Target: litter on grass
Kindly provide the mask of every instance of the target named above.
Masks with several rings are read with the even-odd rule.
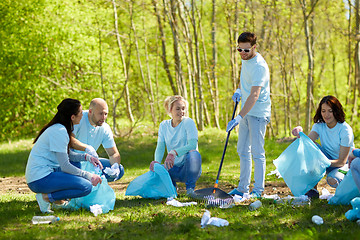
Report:
[[[96,216],[102,214],[103,212],[102,213],[102,209],[101,205],[97,204],[90,206],[90,211],[94,214],[95,218]]]
[[[205,210],[205,212],[202,217],[201,222],[201,227],[204,228],[209,225],[211,225],[219,227],[228,226],[229,224],[229,222],[227,220],[215,217],[211,217],[211,215],[209,211],[207,210]]]
[[[173,198],[168,198],[167,201],[167,203],[165,204],[177,207],[182,207],[194,205],[197,205],[197,202],[185,202],[183,203],[178,201]]]
[[[323,220],[320,216],[316,215],[315,214],[312,218],[312,222],[318,225],[319,225],[323,224]]]
[[[326,188],[322,188],[322,192],[321,196],[319,196],[320,199],[324,199],[328,200],[332,198],[334,195],[335,194],[331,194]]]
[[[267,174],[268,176],[272,175],[276,175],[277,178],[282,178],[282,177],[279,171],[277,170],[279,169],[276,169]]]
[[[275,199],[275,203],[283,204],[284,203],[289,203],[294,206],[301,206],[310,205],[311,202],[309,197],[305,195],[301,195],[298,197],[296,197],[288,195],[289,196],[276,200]]]

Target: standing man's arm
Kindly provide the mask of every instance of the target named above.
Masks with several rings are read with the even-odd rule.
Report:
[[[115,163],[116,163],[120,164],[121,162],[121,157],[119,152],[116,146],[115,146],[111,148],[105,148],[105,150],[107,153],[108,154],[111,165]]]
[[[259,97],[261,90],[261,86],[252,86],[251,88],[251,92],[244,105],[241,110],[239,114],[241,117],[245,117],[248,112],[252,109]]]

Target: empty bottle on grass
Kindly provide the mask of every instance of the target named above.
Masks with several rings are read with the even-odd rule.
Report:
[[[48,215],[50,216],[34,216],[32,219],[32,223],[35,224],[49,224],[54,223],[60,220],[60,218],[52,215]]]

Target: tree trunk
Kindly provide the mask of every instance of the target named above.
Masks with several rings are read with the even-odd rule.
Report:
[[[118,20],[116,4],[115,0],[112,0],[113,7],[114,13],[114,23],[115,33],[119,50],[120,55],[123,67],[123,71],[125,80],[123,92],[126,105],[127,114],[130,121],[132,124],[134,121],[134,119],[131,108],[130,96],[128,87],[127,82],[128,84],[129,79],[127,71],[127,66],[123,52],[122,47],[121,41],[118,29]],[[114,130],[116,130],[115,127],[116,126],[116,122],[114,122]],[[115,108],[114,111],[115,113]]]
[[[174,83],[173,78],[170,71],[169,67],[169,63],[168,63],[166,58],[167,54],[166,49],[166,43],[165,39],[166,39],[164,32],[160,14],[157,5],[157,0],[153,0],[154,10],[155,14],[157,18],[159,31],[160,31],[160,35],[162,46],[162,59],[164,67],[165,70],[169,81],[170,86],[174,95],[178,94],[178,92]]]
[[[312,0],[311,3],[312,4],[311,9],[309,13],[307,13],[307,0],[299,0],[300,2],[303,13],[304,23],[304,29],[306,40],[306,46],[308,59],[308,63],[307,86],[307,95],[306,110],[305,133],[309,133],[311,125],[312,102],[313,100],[313,85],[314,65],[314,56],[311,38],[312,40],[312,33],[310,33],[309,18],[313,12],[314,9],[318,1],[319,0]]]
[[[212,67],[211,71],[212,75],[212,79],[214,83],[214,91],[212,95],[214,108],[214,113],[215,127],[219,128],[220,130],[219,117],[219,93],[218,89],[217,68],[217,53],[216,34],[216,30],[217,32],[216,25],[216,0],[212,0],[212,35],[211,33],[212,39]]]

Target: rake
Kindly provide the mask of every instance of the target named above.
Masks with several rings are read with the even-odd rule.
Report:
[[[227,147],[231,131],[230,130],[227,134],[225,145],[222,156],[218,172],[214,187],[207,188],[196,190],[192,196],[194,199],[204,201],[207,207],[213,207],[228,208],[233,206],[234,205],[234,201],[233,197],[224,191],[218,188],[218,185],[220,174],[222,167]],[[233,120],[235,115],[238,102],[236,102],[234,108],[232,116],[232,120]]]

